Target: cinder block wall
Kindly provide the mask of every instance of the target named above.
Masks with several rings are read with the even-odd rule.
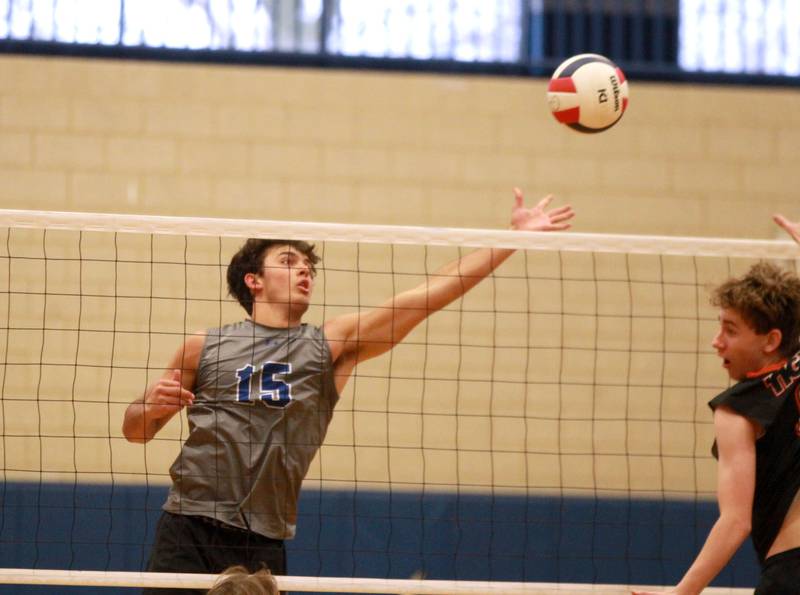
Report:
[[[800,219],[800,113],[800,90],[632,83],[630,111],[616,128],[598,135],[580,135],[556,123],[547,111],[544,80],[0,56],[0,207],[13,208],[467,227],[506,227],[513,186],[524,187],[531,202],[549,191],[576,205],[578,231],[770,238],[777,234],[768,216],[775,209]],[[346,390],[311,478],[385,482],[390,463],[393,481],[454,484],[453,472],[473,486],[618,488],[713,491],[714,465],[707,452],[712,439],[706,402],[716,392],[690,386],[724,387],[727,380],[710,348],[714,315],[691,284],[709,281],[693,267],[657,261],[587,259],[517,254],[502,273],[423,325],[389,356],[367,362]],[[147,449],[125,442],[119,430],[124,409],[157,376],[185,333],[237,319],[244,313],[231,302],[219,309],[212,299],[225,293],[218,275],[185,283],[185,272],[91,262],[92,248],[82,244],[84,290],[76,289],[76,266],[44,259],[41,237],[21,232],[0,243],[15,255],[34,255],[1,275],[0,312],[9,312],[10,346],[2,359],[37,364],[7,371],[7,393],[30,397],[6,421],[8,459],[11,469],[46,469],[50,477],[73,478],[76,468],[98,481],[107,471],[124,480],[162,481],[186,433],[186,419],[174,420]],[[369,307],[416,283],[458,251],[365,247],[356,253],[348,246],[326,246],[325,290],[307,319],[314,324],[359,306]],[[140,255],[141,262],[182,260],[184,244],[152,247],[146,238],[108,238],[98,254]],[[190,262],[226,263],[234,246],[191,241]],[[689,329],[660,318],[676,304],[689,307]],[[66,361],[81,367],[67,383],[45,367]],[[614,294],[625,275],[640,283],[638,292]],[[616,376],[639,386],[635,400],[614,385]],[[576,403],[602,421],[568,419]],[[642,288],[663,277],[674,284],[650,296]],[[114,345],[84,329],[118,330]],[[55,234],[48,242],[63,242],[76,256],[79,241]],[[152,295],[186,295],[198,302],[149,300]],[[43,427],[39,410],[49,399],[60,403],[44,417],[52,426]],[[571,284],[547,283],[553,272],[572,278]],[[436,378],[460,373],[467,380],[442,382]],[[586,455],[602,441],[604,456]],[[630,360],[620,346],[642,351]],[[681,358],[696,349],[701,355],[687,363]],[[665,455],[660,467],[652,464],[653,453]],[[391,458],[371,446],[390,446]],[[60,381],[57,387],[42,383],[43,376]],[[713,280],[729,273],[724,262]],[[45,278],[48,300],[38,293]],[[665,391],[662,382],[686,389]],[[495,358],[494,342],[506,346]],[[698,307],[705,320],[692,322]]]
[[[505,227],[512,186],[523,186],[531,200],[551,191],[578,208],[577,230],[589,232],[775,237],[768,214],[776,209],[800,218],[800,131],[799,90],[643,83],[631,80],[631,105],[622,123],[606,133],[586,137],[556,124],[546,109],[544,80],[356,71],[219,66],[12,56],[1,56],[0,65],[0,204],[7,208],[145,213],[447,226]]]

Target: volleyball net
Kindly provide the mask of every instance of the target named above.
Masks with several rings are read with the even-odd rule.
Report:
[[[429,280],[439,267],[478,247],[517,248],[513,257],[462,298],[426,320],[389,353],[358,365],[342,394],[326,438],[309,470],[301,496],[296,538],[287,543],[290,573],[280,587],[294,591],[400,593],[624,592],[626,585],[669,585],[677,581],[698,550],[716,516],[712,418],[705,404],[729,383],[709,343],[716,332],[716,312],[708,303],[708,288],[764,258],[796,268],[797,246],[788,242],[420,228],[0,210],[0,422],[3,484],[0,494],[0,582],[35,584],[46,574],[53,584],[94,584],[100,574],[107,585],[141,585],[154,578],[142,573],[170,479],[168,471],[189,431],[185,412],[145,445],[128,443],[120,432],[125,408],[159,376],[177,347],[194,332],[243,319],[246,313],[227,293],[225,274],[231,256],[247,237],[302,239],[315,243],[322,258],[306,322],[319,325],[339,315],[377,308],[393,295]],[[752,553],[746,547],[717,581],[723,593],[755,584],[757,571]]]

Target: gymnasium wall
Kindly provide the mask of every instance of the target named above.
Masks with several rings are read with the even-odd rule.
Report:
[[[513,185],[525,189],[530,202],[551,191],[578,210],[575,231],[776,238],[770,212],[800,217],[795,194],[800,178],[798,91],[755,88],[632,83],[629,112],[617,127],[601,135],[582,136],[555,123],[544,104],[544,80],[15,57],[0,58],[0,207],[11,208],[494,228],[506,227]],[[642,493],[707,497],[714,489],[714,465],[708,454],[712,436],[705,402],[728,382],[709,348],[714,314],[705,302],[705,287],[728,274],[727,262],[698,266],[684,259],[532,255],[516,254],[498,276],[422,326],[391,354],[365,364],[345,391],[325,445],[311,469],[303,523],[321,523],[313,505],[341,510],[340,498],[369,511],[388,478],[397,486],[389,505],[418,508],[421,497],[490,496],[491,524],[503,517],[527,521],[532,489],[561,519],[542,534],[505,539],[515,563],[537,553],[549,561],[616,499],[579,500],[594,491]],[[30,482],[46,481],[37,498],[58,500],[64,485],[87,483],[71,491],[76,502],[114,480],[116,497],[131,498],[152,515],[151,501],[163,495],[167,469],[187,431],[185,419],[175,420],[148,447],[126,443],[119,432],[124,407],[152,381],[186,332],[235,320],[243,314],[232,302],[215,303],[225,293],[220,277],[237,242],[127,236],[3,231],[1,255],[19,258],[0,273],[0,312],[9,314],[2,326],[23,328],[0,338],[4,361],[28,364],[4,367],[3,455],[10,481],[7,503],[30,512]],[[308,320],[314,324],[359,307],[374,306],[459,254],[457,250],[326,245],[324,270]],[[665,567],[661,549],[637,565],[652,573],[601,575],[586,570],[492,571],[493,578],[668,582],[684,564],[685,553],[670,553]],[[652,498],[628,508],[623,524],[613,525],[582,559],[596,569],[605,549],[637,545]],[[704,504],[661,511],[659,527],[702,526],[713,520],[713,506]],[[355,551],[363,534],[380,536],[385,515],[358,533],[353,517],[342,516],[355,532],[335,531]],[[442,522],[469,524],[458,500],[440,505]],[[126,504],[104,510],[117,532],[128,523]],[[348,575],[348,561],[328,569],[329,555],[319,571]],[[355,494],[328,489],[356,479],[361,487]],[[406,572],[405,563],[393,558],[388,575]],[[634,395],[618,386],[621,376],[638,385]],[[146,265],[150,260],[184,262],[194,266]],[[141,546],[136,544],[126,569],[139,563]],[[49,296],[34,295],[46,277]],[[362,573],[384,575],[381,562]],[[687,310],[704,320],[678,321]],[[579,510],[577,526],[564,510]],[[58,263],[53,255],[84,260]]]
[[[0,200],[5,207],[69,210],[298,219],[468,227],[505,227],[512,186],[522,186],[530,200],[551,191],[578,208],[577,231],[772,238],[774,234],[766,214],[779,209],[798,215],[795,204],[800,178],[798,90],[631,82],[631,108],[620,125],[602,135],[584,136],[562,128],[550,117],[544,100],[545,80],[535,79],[198,65],[4,56],[0,58]]]

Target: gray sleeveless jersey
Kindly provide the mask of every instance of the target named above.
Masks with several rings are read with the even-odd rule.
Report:
[[[288,329],[269,328],[246,320],[208,331],[197,372],[194,404],[188,409],[189,435],[170,470],[173,484],[163,510],[180,514],[205,516],[276,539],[290,539],[295,535],[298,498],[302,481],[315,454],[323,442],[338,396],[334,383],[333,367],[327,342],[321,328],[304,325]]]

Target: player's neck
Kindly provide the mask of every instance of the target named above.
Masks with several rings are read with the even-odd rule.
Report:
[[[302,321],[302,313],[298,313],[292,308],[286,305],[282,305],[255,302],[253,306],[253,310],[251,318],[255,323],[265,326],[276,328],[285,328],[299,326]]]

